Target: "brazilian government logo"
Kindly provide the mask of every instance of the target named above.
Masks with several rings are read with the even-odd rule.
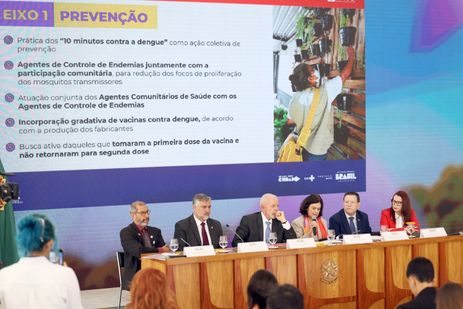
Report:
[[[321,273],[321,282],[328,284],[334,283],[338,278],[338,273],[339,273],[338,269],[338,265],[335,260],[329,259],[322,264]]]

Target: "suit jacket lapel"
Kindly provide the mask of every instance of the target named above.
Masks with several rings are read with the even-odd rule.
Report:
[[[196,222],[194,218],[194,215],[191,215],[190,218],[190,229],[192,230],[193,234],[195,237],[197,241],[197,245],[202,245],[201,240],[201,238],[199,234],[198,228],[196,224]],[[193,246],[194,246],[194,244],[190,244]]]
[[[348,234],[351,234],[351,230],[349,224],[349,222],[347,220],[346,215],[343,209],[342,211],[341,209],[340,214],[341,220],[344,231],[348,232],[347,233]],[[346,233],[342,233],[342,234],[346,234]]]
[[[261,212],[257,213],[257,223],[259,239],[262,241],[264,240],[263,233],[263,221],[261,213],[259,213]]]
[[[133,233],[137,235],[138,241],[142,243],[143,244],[142,238],[140,232],[139,232],[137,227],[135,223],[132,222],[130,225],[133,231]]]
[[[213,225],[212,220],[208,219],[207,221],[207,225],[208,227],[209,233],[211,240],[211,245],[218,243],[218,239],[220,235],[217,235],[217,231],[214,230],[214,226]]]

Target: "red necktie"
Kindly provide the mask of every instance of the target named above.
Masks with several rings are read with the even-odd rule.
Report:
[[[201,231],[203,243],[203,245],[209,245],[209,243],[207,233],[205,227],[205,223],[203,222],[202,221],[201,226],[202,226]]]

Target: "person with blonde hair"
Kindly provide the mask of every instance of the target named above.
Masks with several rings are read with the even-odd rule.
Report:
[[[463,309],[463,287],[457,283],[449,282],[443,286],[437,291],[436,302],[436,309]]]
[[[148,269],[143,269],[137,272],[132,281],[130,287],[130,293],[131,301],[125,308],[132,309],[177,309],[179,308],[177,304],[173,293],[168,286],[165,275],[160,270],[147,268]]]

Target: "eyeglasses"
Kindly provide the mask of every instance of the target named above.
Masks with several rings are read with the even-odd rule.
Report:
[[[399,206],[403,205],[403,202],[394,200],[391,201],[393,205],[395,205]]]
[[[142,215],[142,216],[146,215],[150,215],[151,211],[149,210],[147,211],[138,211],[135,213]]]

